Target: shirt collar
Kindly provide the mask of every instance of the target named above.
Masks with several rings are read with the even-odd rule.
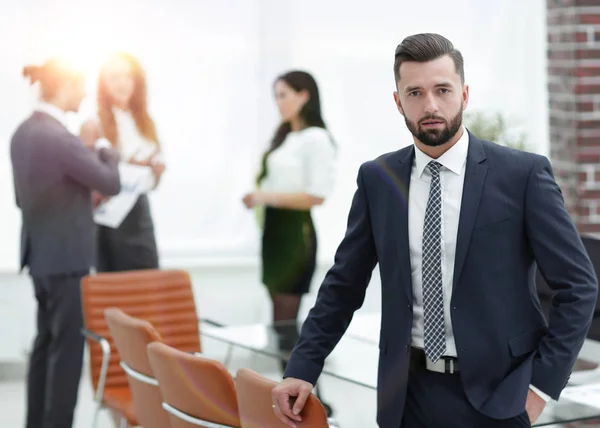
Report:
[[[461,175],[463,167],[467,157],[469,142],[469,134],[463,125],[463,133],[459,140],[441,156],[437,159],[434,159],[422,152],[419,148],[415,146],[415,162],[417,170],[417,176],[421,177],[429,162],[435,160],[440,163],[444,167],[458,175]]]
[[[35,110],[46,114],[52,117],[68,129],[68,121],[67,116],[65,112],[59,108],[49,103],[45,102],[39,102],[35,109]]]

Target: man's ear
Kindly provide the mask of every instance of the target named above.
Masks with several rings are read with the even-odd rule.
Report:
[[[393,95],[394,97],[394,101],[398,110],[400,114],[404,116],[404,112],[401,102],[399,94],[397,91],[394,91]]]
[[[469,87],[468,85],[464,85],[462,93],[462,100],[463,112],[467,107],[469,99]]]

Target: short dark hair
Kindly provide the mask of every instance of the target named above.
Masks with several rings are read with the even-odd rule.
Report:
[[[400,78],[400,74],[399,70],[402,63],[407,61],[422,62],[426,62],[434,60],[445,55],[449,55],[454,62],[456,71],[461,78],[461,82],[464,83],[464,62],[462,54],[453,45],[449,40],[439,34],[429,33],[421,33],[406,37],[397,47],[395,52],[394,71],[395,82],[397,83]]]

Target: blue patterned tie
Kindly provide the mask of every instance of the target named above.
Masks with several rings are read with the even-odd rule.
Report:
[[[441,165],[437,162],[432,161],[427,165],[432,177],[428,201],[425,215],[423,232],[422,253],[422,280],[424,315],[424,351],[431,361],[435,362],[442,356],[446,349],[445,325],[444,319],[441,248],[442,199],[441,195],[440,172]]]

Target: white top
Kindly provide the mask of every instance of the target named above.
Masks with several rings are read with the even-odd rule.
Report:
[[[335,157],[336,149],[327,130],[317,127],[310,127],[302,130],[289,133],[281,145],[267,157],[267,175],[261,183],[261,190],[269,192],[290,193],[305,193],[318,197],[325,198],[331,193],[334,183]]]
[[[126,162],[133,158],[134,160],[141,161],[147,160],[156,150],[158,146],[155,142],[150,140],[141,134],[137,128],[133,115],[129,112],[116,108],[112,109],[115,120],[118,135],[117,148],[121,155],[122,161]],[[151,190],[157,185],[153,174],[149,174],[147,180],[140,184],[141,193],[146,193]],[[158,152],[152,158],[151,163],[160,163],[164,162],[162,153]]]
[[[443,299],[446,336],[446,351],[443,355],[456,357],[457,353],[454,338],[451,316],[451,302],[458,228],[469,143],[469,136],[467,131],[463,126],[463,134],[457,143],[436,160],[442,165],[440,172],[440,180],[442,196],[442,223],[441,228]],[[424,320],[422,282],[422,244],[424,220],[429,194],[431,179],[431,174],[426,166],[434,159],[425,154],[415,146],[415,156],[411,173],[409,200],[409,240],[412,281],[413,289],[413,309],[412,346],[423,349],[424,345],[423,324]],[[550,397],[530,384],[531,389],[547,402]]]
[[[46,102],[39,101],[35,108],[36,111],[44,113],[52,117],[60,123],[66,128],[68,129],[68,119],[65,111],[62,110],[56,106]]]

